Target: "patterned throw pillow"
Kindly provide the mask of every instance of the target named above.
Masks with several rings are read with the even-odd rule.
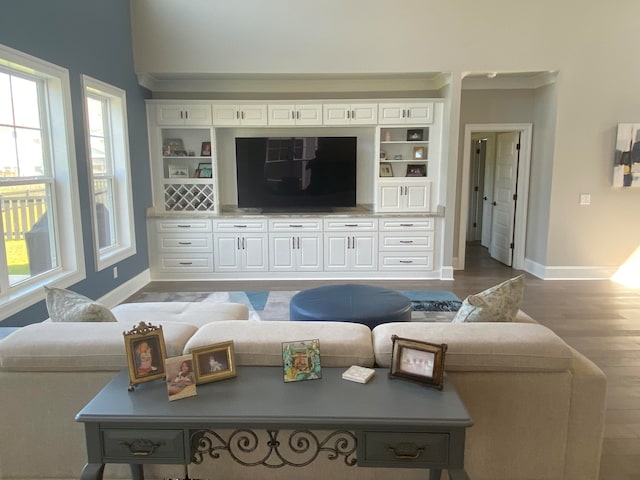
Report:
[[[511,322],[515,317],[519,309],[523,298],[524,282],[525,275],[520,275],[490,288],[480,293],[468,296],[463,302],[451,323],[476,322]]]
[[[46,305],[51,321],[56,322],[116,322],[116,318],[107,307],[89,298],[77,293],[64,289],[44,287],[46,292]]]

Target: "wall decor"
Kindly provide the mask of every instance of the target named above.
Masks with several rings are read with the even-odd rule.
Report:
[[[319,379],[322,377],[321,371],[319,339],[309,340],[289,342],[282,343],[283,351],[283,356],[284,382],[290,382]]]
[[[613,187],[640,187],[640,123],[625,123],[623,124],[618,124],[614,156]]]
[[[392,358],[389,376],[391,378],[399,378],[425,384],[441,390],[443,386],[444,368],[445,355],[447,348],[447,344],[438,344],[402,338],[394,335],[391,337],[392,343]]]
[[[233,341],[227,341],[190,349],[194,358],[196,379],[198,385],[205,383],[212,382],[234,377],[237,376]]]
[[[162,328],[162,325],[157,327],[141,321],[138,325],[131,330],[123,332],[130,381],[129,390],[133,390],[136,384],[150,381],[165,377],[165,367],[164,362],[166,358],[166,350]]]

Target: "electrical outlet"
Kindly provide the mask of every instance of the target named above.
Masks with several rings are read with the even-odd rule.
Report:
[[[590,205],[591,201],[591,199],[590,194],[580,194],[579,200],[579,204],[582,205]]]
[[[113,269],[113,278],[116,279],[118,278],[118,270],[117,266],[114,266]]]

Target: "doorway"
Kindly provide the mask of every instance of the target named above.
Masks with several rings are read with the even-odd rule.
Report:
[[[467,242],[478,242],[488,250],[491,257],[512,268],[522,270],[524,265],[530,160],[532,124],[470,124],[465,126],[465,137],[462,174],[461,201],[457,266],[460,270],[465,268]]]

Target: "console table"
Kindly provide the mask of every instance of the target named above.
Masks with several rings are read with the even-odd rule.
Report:
[[[222,455],[229,455],[241,465],[265,465],[270,467],[305,466],[322,455],[350,466],[375,467],[401,467],[429,469],[429,480],[437,480],[445,468],[452,480],[470,480],[464,469],[465,430],[473,423],[453,386],[447,381],[442,391],[398,379],[388,379],[388,369],[378,369],[370,383],[363,384],[342,380],[341,375],[346,368],[322,368],[322,379],[288,383],[284,383],[282,367],[239,367],[235,378],[198,386],[198,396],[169,402],[165,383],[159,380],[139,385],[134,392],[128,392],[129,379],[127,371],[122,371],[95,396],[75,417],[85,425],[88,461],[82,473],[81,480],[101,480],[105,463],[130,463],[134,480],[144,480],[143,464],[180,464],[213,462]],[[288,445],[295,445],[293,451],[284,451]],[[250,449],[251,459],[243,457]],[[256,460],[255,451],[263,451]]]

